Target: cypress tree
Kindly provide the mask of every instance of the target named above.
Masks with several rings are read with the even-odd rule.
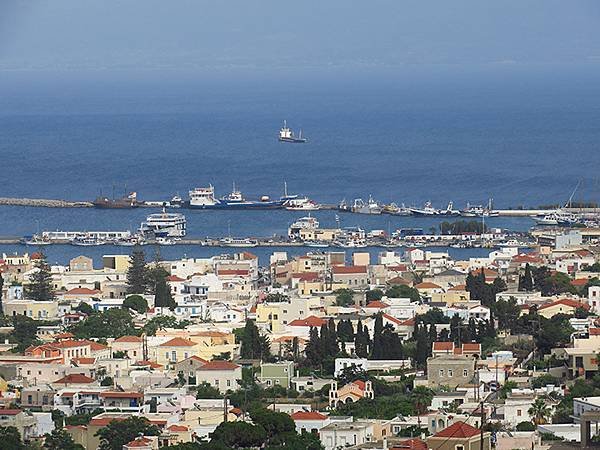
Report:
[[[526,263],[524,274],[519,277],[519,290],[528,292],[533,291],[533,279],[529,263]]]
[[[3,293],[4,279],[2,273],[0,273],[0,315],[3,315]]]
[[[375,359],[384,359],[382,356],[384,352],[382,340],[383,324],[383,318],[382,313],[378,313],[375,318],[373,339],[372,358]]]
[[[315,327],[311,327],[309,334],[309,341],[306,345],[305,352],[308,362],[312,367],[316,367],[320,366],[322,361],[321,344],[319,335],[318,331]]]
[[[34,265],[36,270],[30,275],[29,282],[24,289],[24,295],[26,299],[37,301],[50,301],[56,298],[53,286],[52,276],[50,271],[50,267],[44,255],[41,255],[41,257],[35,261]]]
[[[127,294],[143,294],[146,292],[148,285],[148,271],[145,259],[145,255],[140,246],[135,246],[131,254],[129,260],[129,267],[127,273]]]

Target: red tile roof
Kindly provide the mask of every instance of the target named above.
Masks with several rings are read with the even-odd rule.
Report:
[[[383,317],[384,318],[389,321],[392,322],[397,325],[402,325],[403,323],[402,321],[384,312]]]
[[[102,292],[99,290],[86,288],[84,287],[82,288],[74,288],[66,292],[65,295],[96,295]]]
[[[67,384],[89,384],[95,381],[91,378],[81,374],[69,374],[58,380],[54,381],[54,383]]]
[[[298,411],[291,414],[292,419],[295,420],[324,420],[328,417],[316,411]]]
[[[586,285],[589,281],[589,279],[585,278],[579,278],[581,279],[576,279],[571,281],[571,285],[578,287],[582,287]]]
[[[139,447],[147,447],[152,445],[153,440],[142,436],[141,437],[137,437],[132,441],[131,441],[124,446],[127,447],[134,448]]]
[[[480,434],[480,430],[462,421],[458,421],[434,435],[433,437],[454,438],[469,438]]]
[[[17,415],[23,411],[19,409],[0,409],[0,415]]]
[[[142,338],[137,336],[122,336],[114,340],[114,342],[119,343],[140,343],[142,342]]]
[[[320,327],[328,322],[326,320],[315,316],[310,316],[304,319],[296,319],[290,322],[288,326],[295,326],[316,327]]]
[[[162,344],[160,344],[160,347],[191,347],[197,345],[197,344],[187,339],[185,339],[180,337],[176,337]]]
[[[170,282],[182,282],[186,280],[175,275],[171,275],[167,277],[167,281]]]
[[[367,266],[333,266],[332,269],[332,273],[335,274],[352,274],[367,273]]]
[[[425,442],[420,439],[416,438],[412,438],[395,444],[388,450],[427,450],[428,447],[426,442]]]
[[[437,341],[433,343],[433,351],[453,351],[454,347],[454,342]]]
[[[558,305],[562,305],[570,307],[575,308],[575,309],[581,307],[585,309],[589,309],[589,305],[586,303],[578,301],[571,299],[561,299],[554,302],[543,305],[538,308],[538,312],[540,310],[546,309],[550,307]]]
[[[189,430],[187,426],[186,426],[174,424],[167,428],[167,430],[174,432],[186,432]]]
[[[400,325],[407,326],[414,326],[415,324],[415,317],[408,319],[402,322]]]
[[[417,289],[438,289],[442,287],[432,282],[431,282],[423,282],[413,286]]]
[[[481,350],[481,344],[477,343],[463,343],[462,346],[462,350],[465,352],[480,352]]]
[[[366,306],[366,308],[376,308],[381,309],[388,308],[390,305],[381,301],[376,300],[369,302]]]
[[[320,277],[318,272],[301,272],[299,273],[293,273],[291,277],[294,279],[298,279],[300,281],[312,281],[319,280]]]
[[[592,336],[600,336],[600,328],[591,328],[590,326],[589,331],[589,335]]]
[[[240,366],[236,364],[229,361],[214,360],[208,362],[197,370],[234,370],[240,367]]]

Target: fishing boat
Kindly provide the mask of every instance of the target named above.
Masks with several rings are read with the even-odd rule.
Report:
[[[424,208],[409,208],[413,215],[417,216],[440,217],[449,217],[456,216],[460,215],[460,211],[454,210],[452,201],[449,202],[447,207],[445,210],[437,209],[433,207],[430,201],[425,203]]]
[[[382,213],[387,214],[398,216],[408,216],[412,215],[412,211],[402,203],[399,207],[396,203],[392,203],[382,207]]]
[[[302,131],[301,129],[297,138],[292,129],[287,126],[287,122],[288,121],[284,120],[284,124],[279,133],[279,141],[289,143],[306,143],[307,139],[302,137]]]
[[[365,203],[362,199],[355,199],[353,205],[351,209],[352,212],[360,214],[381,214],[383,209],[370,195],[368,200],[369,201]]]
[[[572,226],[580,222],[580,218],[576,215],[565,211],[558,210],[547,214],[534,217],[534,221],[539,225],[560,226]]]
[[[34,235],[29,237],[25,237],[22,241],[24,244],[32,246],[40,246],[51,245],[52,241],[38,234],[34,234]]]

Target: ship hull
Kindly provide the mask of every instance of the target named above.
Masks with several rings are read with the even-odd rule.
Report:
[[[306,143],[307,141],[307,139],[303,138],[290,138],[280,137],[279,140],[280,142],[291,143]]]
[[[190,209],[217,210],[255,210],[276,209],[280,209],[284,208],[284,202],[280,201],[271,201],[267,202],[254,202],[232,203],[218,203],[210,205],[195,205],[188,203],[185,206]]]

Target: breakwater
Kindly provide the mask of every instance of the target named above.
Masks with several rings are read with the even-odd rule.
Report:
[[[91,202],[79,201],[71,201],[51,199],[13,198],[14,197],[0,197],[0,205],[9,206],[41,207],[52,208],[86,208],[95,206]]]

